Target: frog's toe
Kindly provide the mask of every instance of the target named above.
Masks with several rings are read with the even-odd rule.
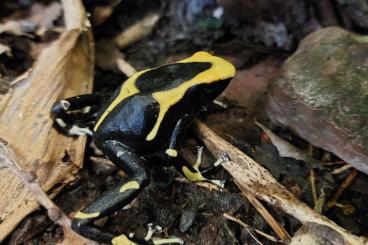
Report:
[[[228,154],[227,153],[224,153],[220,154],[220,155],[218,159],[214,164],[215,168],[217,166],[219,166],[227,162],[231,161],[231,160]]]
[[[220,188],[224,188],[225,182],[225,180],[220,180],[212,179],[208,179],[208,181],[220,187]]]
[[[122,235],[117,236],[112,239],[111,243],[114,245],[133,245],[137,244],[135,243],[129,239],[126,235],[122,234]]]
[[[152,243],[156,245],[165,244],[184,244],[184,242],[181,238],[175,237],[171,237],[173,238],[168,238],[162,239],[160,238],[152,239]]]
[[[51,111],[54,115],[58,115],[63,112],[69,110],[70,106],[71,105],[69,101],[65,100],[61,100],[53,104]]]

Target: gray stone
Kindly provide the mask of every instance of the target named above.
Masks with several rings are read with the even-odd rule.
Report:
[[[297,50],[284,64],[278,77],[274,82],[270,91],[270,97],[265,110],[271,120],[292,130],[315,146],[322,148],[335,154],[359,170],[368,174],[368,36],[363,36],[351,33],[337,27],[330,27],[315,32],[306,37],[300,44]]]

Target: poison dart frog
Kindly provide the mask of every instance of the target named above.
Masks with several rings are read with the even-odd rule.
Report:
[[[115,92],[96,118],[96,122],[92,133],[89,129],[70,124],[64,119],[70,112],[82,109],[101,102],[102,96],[98,94],[82,95],[58,101],[53,105],[52,113],[57,125],[70,135],[91,134],[96,145],[117,167],[126,173],[126,177],[109,189],[93,202],[75,215],[72,221],[72,229],[86,238],[100,242],[115,244],[155,244],[153,240],[146,241],[133,238],[125,234],[114,234],[94,224],[94,220],[107,216],[129,204],[151,181],[148,172],[151,167],[148,156],[153,153],[159,152],[187,178],[191,181],[215,181],[204,177],[197,166],[179,162],[175,160],[178,155],[177,148],[177,143],[185,130],[195,116],[200,112],[203,107],[215,99],[227,86],[235,73],[235,68],[231,63],[222,58],[200,51],[190,57],[174,63],[161,66],[156,68],[139,71],[126,80]]]

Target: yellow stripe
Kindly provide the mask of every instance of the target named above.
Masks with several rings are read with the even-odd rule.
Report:
[[[177,157],[178,153],[175,149],[168,149],[165,151],[168,156],[173,157]]]
[[[231,78],[235,75],[235,67],[229,62],[219,57],[213,56],[208,53],[202,51],[194,54],[193,56],[176,63],[201,62],[208,62],[212,64],[211,68],[198,74],[193,78],[183,83],[179,86],[173,89],[165,91],[161,91],[153,93],[153,98],[160,104],[160,110],[156,122],[154,126],[146,138],[147,141],[150,141],[154,139],[163,120],[165,115],[170,108],[172,106],[179,102],[187,91],[191,87],[198,84],[208,84],[222,80],[225,80]]]
[[[118,236],[113,238],[111,242],[114,245],[137,245],[137,244],[128,239],[125,235],[121,234],[123,235]]]
[[[101,116],[95,125],[94,130],[95,132],[102,122],[111,111],[122,101],[128,97],[133,95],[139,93],[139,90],[136,88],[135,83],[138,77],[144,73],[150,70],[151,69],[147,69],[136,73],[126,80],[122,86],[118,95],[112,102],[106,110]]]
[[[134,189],[139,189],[140,186],[138,182],[136,181],[131,181],[126,183],[120,188],[120,192],[123,192],[127,190]]]
[[[187,179],[194,182],[197,181],[203,181],[207,180],[206,178],[202,176],[202,174],[198,171],[193,173],[188,167],[184,166],[182,168],[183,175],[184,174]]]
[[[98,217],[100,214],[100,212],[89,213],[88,215],[88,213],[84,213],[80,211],[74,216],[74,218],[81,219],[85,219]]]

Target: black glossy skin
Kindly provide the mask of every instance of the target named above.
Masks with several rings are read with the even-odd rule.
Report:
[[[108,215],[120,209],[132,201],[144,187],[149,184],[148,170],[151,166],[147,156],[157,153],[165,154],[165,149],[175,149],[180,138],[193,117],[199,113],[204,106],[218,96],[227,86],[231,78],[207,84],[199,84],[191,87],[185,91],[185,96],[167,111],[156,135],[153,140],[147,141],[146,137],[155,124],[160,107],[159,103],[153,98],[152,94],[159,91],[171,90],[202,72],[211,68],[211,63],[205,62],[195,62],[191,63],[178,63],[167,65],[148,71],[135,80],[135,85],[140,92],[124,99],[104,118],[95,131],[93,137],[96,144],[109,158],[116,166],[124,171],[128,177],[124,178],[112,188],[106,191],[103,195],[81,211],[82,215],[73,219],[72,227],[75,231],[89,239],[107,243],[120,244],[128,244],[127,241],[142,244],[152,244],[152,242],[139,240],[122,235],[114,234],[92,224],[94,220]],[[70,103],[69,107],[62,106],[61,102],[55,103],[52,111],[55,118],[63,119],[66,115],[66,111],[80,109],[88,105],[101,103],[101,96],[95,95],[86,95],[62,100]],[[121,191],[122,187],[128,183],[133,183],[139,187]],[[172,161],[180,172],[182,169],[182,163]],[[62,125],[64,131],[69,132],[70,125]],[[169,161],[176,157],[167,155],[164,159]],[[193,172],[197,172],[190,165],[186,165]],[[108,101],[113,102],[118,92]],[[102,107],[103,113],[109,104]],[[94,217],[90,217],[91,213]]]
[[[101,143],[108,139],[115,139],[124,143],[128,147],[132,148],[140,154],[152,153],[158,150],[169,143],[171,133],[179,119],[185,117],[192,117],[198,113],[204,106],[218,96],[226,87],[229,81],[224,81],[219,84],[203,85],[198,85],[189,89],[181,100],[167,112],[161,125],[157,135],[152,141],[146,141],[146,137],[153,127],[159,112],[159,105],[152,96],[152,93],[160,91],[174,89],[182,83],[190,79],[199,73],[211,67],[211,63],[185,63],[183,64],[174,64],[166,65],[144,74],[136,82],[136,86],[141,92],[126,99],[114,108],[104,120],[95,132],[94,138],[97,145],[102,147]]]

